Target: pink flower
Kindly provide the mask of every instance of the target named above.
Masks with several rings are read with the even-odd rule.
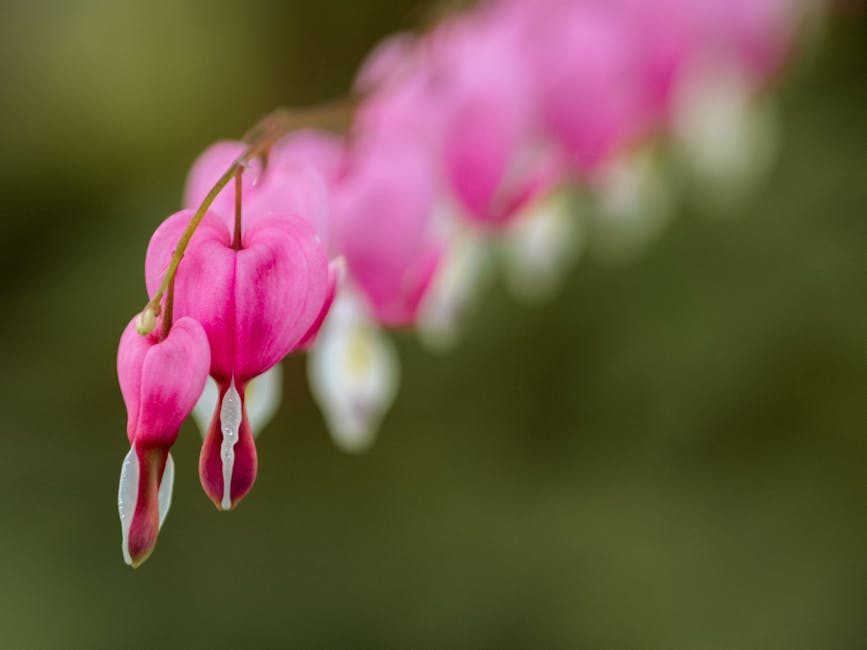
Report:
[[[645,117],[641,110],[643,88],[640,75],[640,52],[635,49],[635,40],[616,9],[616,4],[589,0],[551,0],[532,5],[525,22],[527,50],[531,63],[543,121],[549,132],[562,146],[581,173],[593,172],[614,153],[632,139],[644,124]]]
[[[799,2],[795,0],[614,0],[611,4],[628,33],[628,40],[639,53],[639,69],[646,96],[641,106],[647,122],[667,122],[678,88],[689,74],[706,74],[720,65],[733,66],[756,83],[761,83],[779,67],[790,45]]]
[[[690,0],[613,0],[614,10],[625,31],[626,38],[639,53],[637,66],[642,93],[640,108],[644,113],[644,120],[648,125],[655,126],[666,123],[670,115],[674,94],[682,76],[691,62],[707,45],[707,35],[703,33],[702,1]]]
[[[219,508],[230,509],[251,489],[257,470],[256,450],[244,408],[244,387],[253,378],[269,369],[306,340],[321,314],[329,293],[329,275],[326,254],[311,226],[300,218],[271,214],[258,218],[246,227],[236,249],[230,231],[216,214],[207,213],[192,238],[175,280],[175,314],[193,317],[203,325],[211,347],[210,373],[219,386],[220,403],[205,441],[200,459],[200,475],[204,489]],[[162,280],[176,244],[194,213],[185,209],[168,218],[153,234],[146,257],[146,278],[149,292],[154,293]]]
[[[554,149],[544,141],[538,126],[536,101],[523,41],[523,13],[496,6],[480,8],[458,20],[447,21],[430,37],[434,42],[431,55],[436,83],[435,105],[440,113],[439,155],[442,160],[443,172],[453,194],[469,218],[484,225],[501,225],[515,215],[522,207],[556,183],[560,169]]]
[[[411,139],[383,132],[365,134],[354,143],[345,175],[334,187],[333,231],[336,250],[345,257],[349,276],[365,294],[378,321],[383,325],[397,327],[413,324],[421,300],[437,267],[440,255],[439,243],[434,236],[432,224],[438,185],[429,157],[423,147]]]
[[[136,332],[135,319],[127,326],[120,340],[117,362],[118,377],[128,415],[127,434],[132,448],[123,465],[119,495],[119,507],[123,532],[123,553],[128,564],[138,566],[150,555],[169,504],[173,472],[169,450],[176,440],[180,426],[191,411],[204,387],[210,364],[210,352],[205,330],[193,318],[185,317],[176,321],[165,338],[160,340],[161,329],[145,337]]]
[[[371,52],[360,68],[355,81],[355,89],[362,100],[354,115],[353,124],[356,133],[387,131],[393,134],[399,133],[423,143],[429,147],[435,147],[441,130],[441,111],[435,94],[438,80],[432,66],[429,40],[416,39],[403,33],[385,40]]]

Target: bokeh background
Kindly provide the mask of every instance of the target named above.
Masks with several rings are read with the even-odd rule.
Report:
[[[180,1],[162,2],[7,0],[0,3],[0,209],[2,292],[0,402],[0,648],[556,648],[702,650],[867,648],[867,263],[867,20],[859,2],[830,19],[817,51],[803,55],[778,91],[783,137],[777,163],[757,191],[727,220],[704,218],[701,201],[686,201],[660,241],[629,262],[612,266],[588,254],[554,301],[533,310],[517,303],[499,285],[485,297],[458,350],[432,357],[408,334],[399,338],[405,383],[372,453],[355,458],[335,450],[308,392],[302,357],[285,364],[286,398],[278,417],[259,438],[260,475],[252,495],[232,514],[217,513],[197,483],[198,432],[188,422],[173,453],[178,467],[173,509],[150,561],[134,572],[122,563],[116,505],[117,479],[128,442],[114,366],[118,334],[145,299],[142,270],[147,238],[159,222],[178,207],[186,168],[215,139],[237,136],[274,106],[315,103],[343,94],[363,53],[388,32],[425,23],[438,8],[409,0]]]

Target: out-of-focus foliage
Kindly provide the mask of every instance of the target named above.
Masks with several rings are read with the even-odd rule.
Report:
[[[194,468],[200,437],[190,423],[180,433],[174,507],[154,561],[134,574],[120,562],[115,500],[119,462],[128,446],[114,368],[117,336],[145,298],[140,275],[147,238],[159,222],[178,207],[186,168],[208,142],[238,135],[274,105],[317,102],[343,92],[364,52],[386,33],[424,22],[432,8],[411,2],[18,2],[0,3],[0,176],[4,285],[2,404],[6,426],[0,437],[0,648],[124,647],[552,647],[705,649],[856,648],[867,636],[865,373],[864,251],[867,246],[867,106],[865,12],[855,5],[833,19],[818,54],[783,87],[781,144],[776,167],[736,219],[719,222],[698,217],[713,207],[692,199],[656,243],[631,263],[613,266],[583,259],[560,296],[539,309],[518,305],[499,287],[484,297],[460,347],[451,356],[429,356],[410,336],[400,340],[403,391],[370,455],[350,458],[334,449],[308,392],[301,358],[285,364],[284,407],[257,443],[263,452],[255,496],[234,514],[219,514],[201,493]]]

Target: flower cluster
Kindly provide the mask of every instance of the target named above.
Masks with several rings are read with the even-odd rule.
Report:
[[[275,113],[240,141],[220,141],[201,154],[188,175],[183,210],[167,218],[155,231],[146,254],[145,277],[150,299],[144,311],[124,330],[118,353],[118,375],[129,417],[127,431],[131,447],[122,467],[119,497],[124,559],[135,567],[150,554],[170,503],[174,466],[169,450],[185,417],[193,412],[204,436],[199,465],[202,486],[218,509],[231,510],[251,489],[258,469],[254,437],[272,415],[280,396],[279,362],[291,352],[307,351],[310,387],[336,444],[348,452],[368,449],[398,388],[398,358],[387,331],[416,329],[424,343],[438,350],[455,345],[472,303],[500,259],[507,282],[522,296],[534,298],[551,293],[577,254],[582,234],[573,196],[577,188],[595,200],[594,230],[626,249],[647,238],[663,220],[669,202],[657,159],[663,142],[675,143],[699,182],[710,179],[730,191],[740,179],[758,174],[762,93],[788,56],[809,0],[492,0],[446,18],[423,35],[397,34],[379,45],[360,69],[355,82],[350,123],[344,136],[315,127],[303,114]]]

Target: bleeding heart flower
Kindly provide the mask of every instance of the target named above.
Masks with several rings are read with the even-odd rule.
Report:
[[[371,305],[375,318],[383,325],[395,327],[411,325],[414,321],[421,301],[436,270],[440,258],[441,246],[433,231],[433,217],[437,193],[436,176],[424,149],[412,140],[385,133],[373,133],[355,142],[346,174],[334,187],[333,231],[336,248],[345,259],[349,277],[361,290]]]
[[[212,420],[200,459],[200,476],[204,489],[219,508],[230,509],[251,489],[257,470],[257,457],[244,402],[245,387],[250,380],[265,372],[310,337],[311,331],[320,317],[329,294],[329,273],[325,252],[311,226],[303,219],[273,214],[261,217],[245,228],[240,242],[234,242],[231,232],[217,215],[207,212],[192,237],[175,281],[174,304],[175,314],[192,316],[204,326],[211,348],[210,373],[219,387],[220,405]],[[154,232],[146,257],[146,281],[152,296],[162,282],[175,245],[194,214],[188,209],[171,216]]]
[[[490,226],[501,225],[515,215],[521,208],[558,181],[562,167],[556,149],[543,139],[538,123],[537,106],[524,44],[523,13],[516,11],[509,11],[498,5],[489,5],[467,15],[461,20],[446,21],[431,37],[434,43],[431,56],[437,81],[434,103],[440,114],[439,152],[445,176],[454,196],[469,218],[478,223]]]
[[[174,472],[174,466],[169,450],[176,440],[181,424],[193,408],[204,386],[210,364],[210,350],[204,328],[192,318],[184,317],[176,321],[165,338],[160,338],[161,331],[142,337],[136,332],[135,319],[129,323],[120,340],[117,362],[118,377],[128,415],[127,432],[131,447],[122,465],[118,501],[123,537],[122,549],[125,561],[135,567],[145,561],[153,549],[170,504]]]
[[[591,172],[618,149],[635,137],[638,130],[646,125],[646,118],[642,111],[644,90],[640,74],[641,54],[613,3],[572,0],[552,0],[529,11],[525,27],[527,31],[527,50],[543,122],[552,136],[560,143],[581,173]]]

